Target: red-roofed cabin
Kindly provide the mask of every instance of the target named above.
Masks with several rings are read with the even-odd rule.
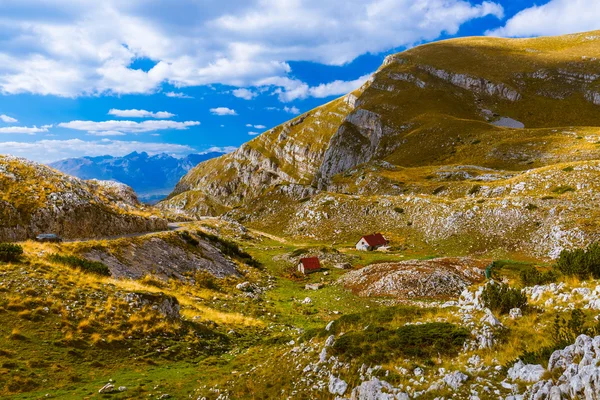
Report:
[[[363,236],[356,245],[356,250],[369,251],[379,249],[379,248],[388,246],[389,242],[381,233],[375,233],[375,234]]]
[[[298,271],[306,275],[310,273],[319,271],[321,269],[321,265],[319,260],[318,257],[310,257],[308,258],[304,258],[300,259],[300,261],[298,265]]]

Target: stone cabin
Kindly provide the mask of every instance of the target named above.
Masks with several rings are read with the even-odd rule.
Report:
[[[307,257],[309,258],[304,258],[300,259],[298,266],[298,271],[306,275],[310,273],[316,272],[320,270],[321,269],[321,265],[318,257]]]
[[[369,251],[376,250],[383,247],[387,247],[389,244],[388,240],[380,233],[374,233],[374,234],[363,236],[358,242],[355,246],[357,250],[365,251]]]

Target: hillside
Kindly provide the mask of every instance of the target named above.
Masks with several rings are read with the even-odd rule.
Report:
[[[423,45],[389,57],[363,88],[311,111],[266,132],[227,155],[202,163],[188,173],[159,207],[196,216],[226,214],[255,228],[290,237],[339,242],[351,241],[365,232],[380,230],[405,245],[451,255],[461,255],[465,247],[474,253],[519,253],[554,258],[563,247],[582,246],[598,237],[597,212],[588,206],[597,200],[600,118],[600,31],[561,36],[529,39],[505,39],[482,37],[456,39]]]
[[[83,238],[102,237],[167,229],[167,221],[154,215],[153,211],[141,205],[132,189],[120,183],[94,180],[84,181],[61,173],[48,167],[23,159],[10,156],[0,156],[0,241],[16,241],[32,238],[41,233],[54,233],[67,238]]]
[[[211,152],[200,154],[191,154],[182,158],[176,158],[164,153],[151,156],[144,152],[134,152],[122,157],[105,156],[73,158],[50,163],[49,166],[62,172],[86,180],[92,179],[117,181],[132,187],[138,195],[141,201],[148,202],[155,202],[163,198],[170,193],[181,178],[196,165],[204,161],[223,155],[223,153]]]

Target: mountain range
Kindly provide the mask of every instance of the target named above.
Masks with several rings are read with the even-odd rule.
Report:
[[[199,154],[191,154],[182,158],[177,158],[164,153],[155,155],[149,155],[144,152],[133,152],[122,157],[104,156],[73,158],[54,162],[48,165],[67,174],[83,179],[114,180],[130,186],[134,189],[142,201],[152,203],[161,199],[171,192],[180,178],[199,163],[224,154],[219,152],[210,152]]]

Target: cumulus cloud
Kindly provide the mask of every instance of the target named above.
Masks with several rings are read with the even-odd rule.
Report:
[[[361,86],[370,78],[372,74],[367,74],[354,80],[348,81],[337,80],[329,83],[321,84],[317,86],[311,87],[301,81],[291,80],[282,85],[283,88],[276,91],[278,94],[279,100],[283,102],[289,102],[298,99],[304,99],[308,97],[323,98],[335,95],[341,95],[353,91]]]
[[[219,146],[214,146],[198,153],[200,154],[204,154],[213,152],[228,153],[232,152],[238,149],[236,148],[238,147],[231,146],[217,147]]]
[[[224,116],[233,116],[237,115],[236,110],[225,107],[218,107],[216,108],[211,108],[210,111],[213,115]]]
[[[246,127],[258,129],[265,129],[266,127],[265,125],[257,124],[259,125],[247,124],[246,123]]]
[[[296,107],[295,106],[289,107],[285,106],[282,110],[288,113],[293,114],[295,115],[300,114],[300,110]]]
[[[181,122],[166,120],[148,120],[140,122],[125,120],[114,120],[95,122],[97,121],[86,121],[77,120],[58,124],[58,127],[82,131],[86,131],[93,135],[100,136],[114,136],[123,133],[135,133],[133,134],[163,130],[185,130],[190,127],[200,125],[199,121],[189,121]]]
[[[168,119],[177,115],[169,112],[164,111],[156,112],[152,112],[145,110],[132,109],[126,110],[115,109],[111,109],[107,114],[120,117],[133,118],[147,118]]]
[[[193,97],[181,92],[175,92],[172,91],[168,92],[164,92],[165,96],[173,98],[189,99],[193,99],[195,97]]]
[[[488,16],[503,17],[503,8],[491,0],[475,4],[462,0],[347,0],[342,8],[338,0],[236,0],[226,1],[153,0],[151,8],[142,0],[77,1],[73,0],[8,0],[0,3],[0,30],[3,44],[0,48],[0,92],[5,94],[28,93],[74,97],[83,95],[157,93],[165,82],[177,88],[214,84],[232,85],[240,88],[255,87],[263,80],[289,78],[291,70],[288,61],[308,61],[331,65],[343,65],[368,52],[377,53],[437,38],[443,33],[456,34],[461,25],[473,19]],[[137,69],[135,60],[153,60],[154,66],[148,70]],[[252,93],[241,91],[242,98],[248,98]],[[174,92],[171,97],[185,97]]]
[[[488,35],[514,37],[522,37],[544,35],[556,35],[600,29],[600,2],[597,0],[552,0],[545,4],[540,6],[535,6],[522,10],[506,22],[505,26],[486,32]]]
[[[46,126],[39,128],[36,126],[31,127],[17,126],[13,126],[11,127],[0,127],[0,134],[22,134],[33,135],[39,133],[48,132],[48,127]]]
[[[43,140],[32,142],[0,142],[0,153],[5,154],[10,154],[27,158],[40,162],[50,162],[62,159],[74,157],[107,155],[122,156],[130,153],[134,151],[145,152],[151,154],[168,153],[176,155],[183,155],[191,153],[195,151],[192,147],[185,145],[165,143],[140,142],[136,141],[120,141],[107,139],[103,139],[98,141],[84,141],[80,139],[72,139],[68,140]]]
[[[259,94],[255,92],[245,88],[238,88],[240,89],[236,89],[232,92],[235,97],[241,98],[247,100],[251,100],[257,96]]]
[[[3,114],[1,115],[0,116],[0,120],[1,120],[6,123],[14,123],[18,122],[18,120],[9,116]]]

